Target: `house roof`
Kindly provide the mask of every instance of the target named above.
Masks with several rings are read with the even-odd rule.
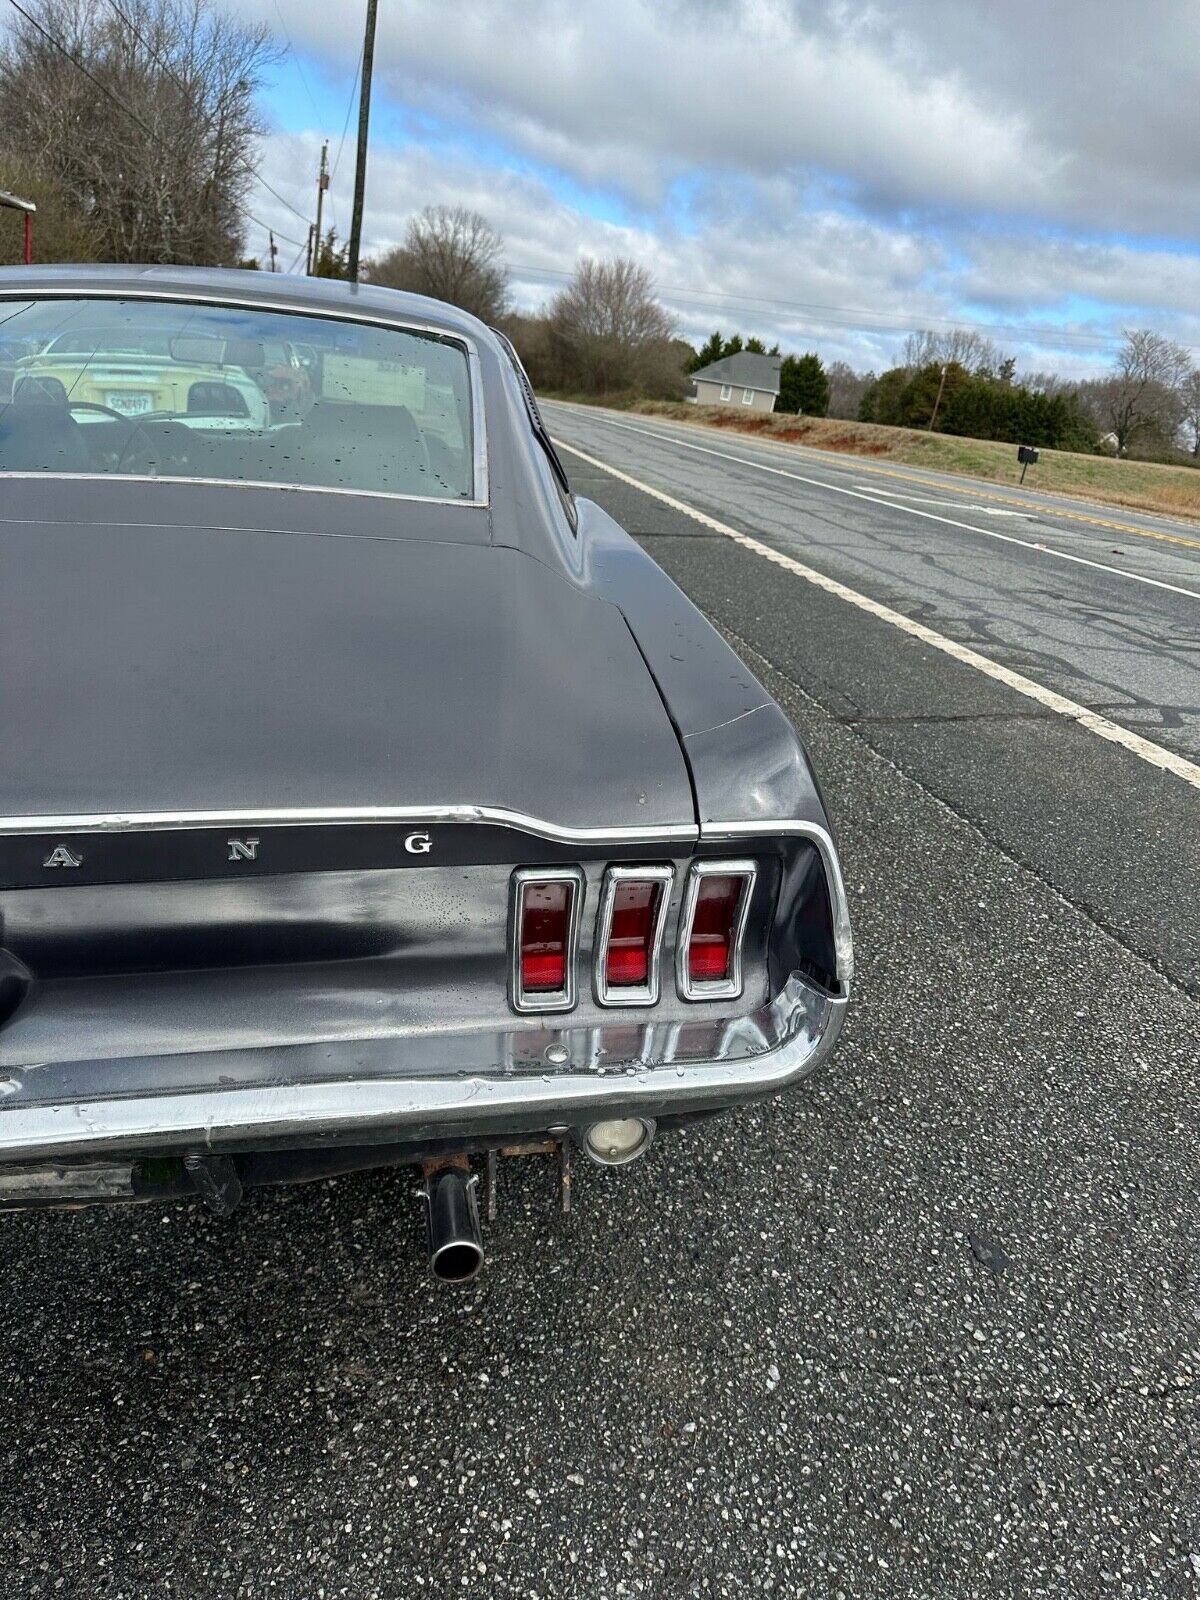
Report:
[[[692,373],[693,380],[727,384],[769,392],[777,395],[780,391],[780,379],[781,357],[742,351],[720,359]]]

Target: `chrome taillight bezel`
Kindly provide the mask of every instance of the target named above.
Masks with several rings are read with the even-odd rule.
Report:
[[[577,1003],[577,965],[585,886],[584,873],[578,868],[565,867],[554,869],[518,869],[512,876],[510,890],[509,921],[509,997],[512,1008],[520,1014],[571,1011]],[[565,956],[565,986],[562,990],[526,992],[523,985],[521,967],[521,926],[525,887],[564,882],[572,887]]]
[[[721,860],[706,859],[691,863],[685,883],[676,948],[676,982],[680,997],[689,1001],[699,1001],[740,998],[744,986],[743,957],[744,937],[758,872],[757,863],[748,859]],[[712,876],[741,877],[742,890],[733,926],[728,977],[724,979],[693,981],[689,969],[689,950],[699,891],[703,879]]]
[[[656,1005],[661,995],[661,957],[674,881],[674,869],[670,866],[612,866],[605,871],[597,920],[593,958],[593,975],[595,995],[599,1005],[614,1007],[631,1006],[644,1007]],[[651,936],[646,984],[613,986],[608,983],[607,956],[617,889],[620,884],[627,881],[654,882],[662,885],[655,921]]]

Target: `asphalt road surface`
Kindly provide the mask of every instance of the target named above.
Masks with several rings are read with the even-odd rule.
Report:
[[[547,407],[576,486],[621,519],[736,644],[800,726],[816,760],[843,850],[860,971],[843,1047],[820,1079],[793,1096],[664,1140],[628,1172],[580,1171],[571,1218],[555,1213],[553,1173],[536,1158],[508,1166],[485,1276],[467,1293],[436,1292],[425,1277],[412,1177],[392,1174],[256,1195],[226,1224],[193,1207],[0,1218],[0,1537],[6,1594],[105,1596],[738,1596],[1197,1596],[1200,1592],[1196,1117],[1200,1032],[1200,534],[1188,526],[601,413]]]

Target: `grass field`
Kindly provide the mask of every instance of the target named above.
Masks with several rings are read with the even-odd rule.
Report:
[[[746,433],[770,439],[1015,485],[1021,476],[1014,445],[849,421],[778,414],[752,416],[737,408],[693,406],[685,402],[616,401],[623,408],[701,426]],[[1200,520],[1200,470],[1042,449],[1039,462],[1028,470],[1025,487],[1143,510]]]

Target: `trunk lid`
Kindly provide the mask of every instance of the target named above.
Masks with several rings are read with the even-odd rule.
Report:
[[[552,821],[562,827],[651,827],[695,821],[686,764],[656,686],[620,613],[519,551],[478,544],[247,529],[12,521],[0,525],[0,817],[256,811],[312,807],[489,805]]]

